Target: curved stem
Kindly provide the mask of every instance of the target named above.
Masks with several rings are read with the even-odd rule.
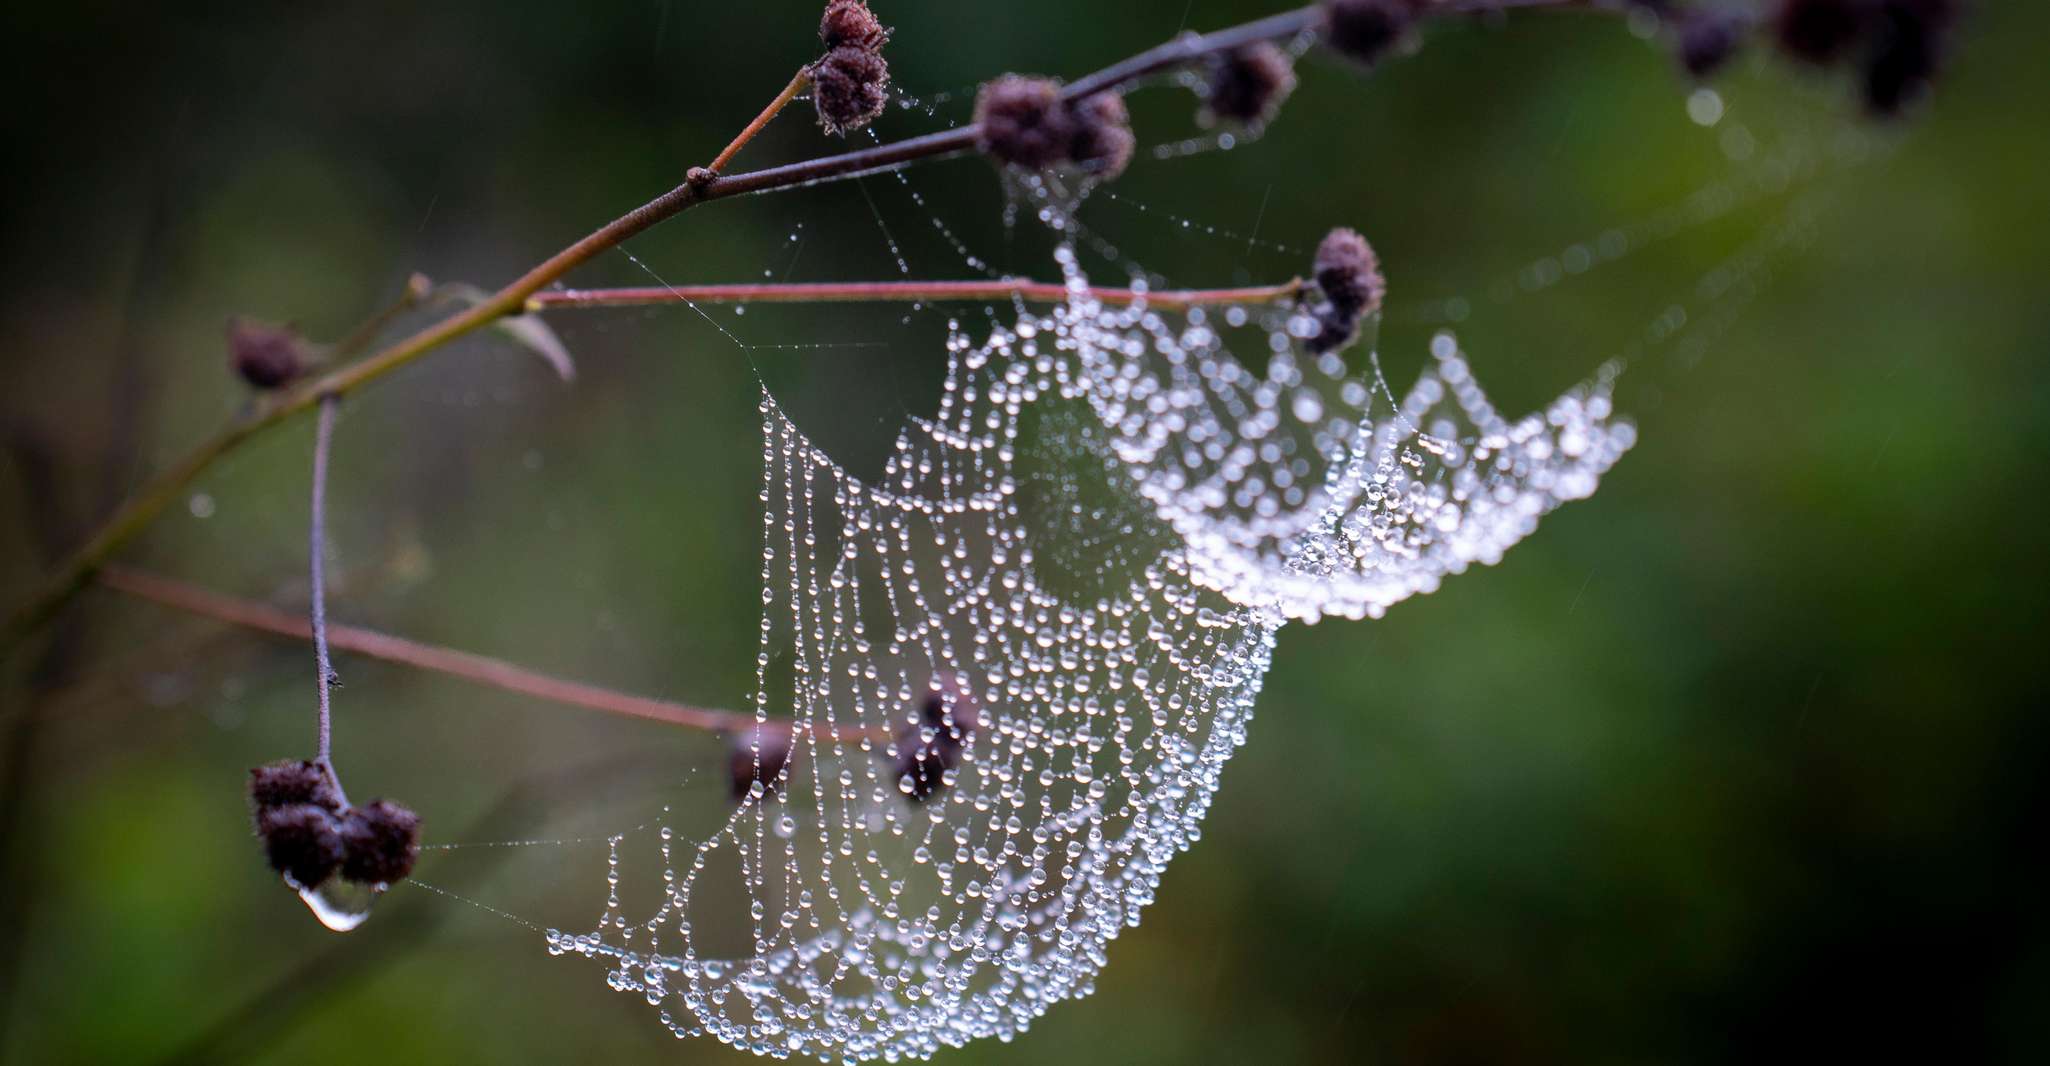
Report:
[[[315,441],[309,541],[310,553],[310,631],[315,650],[317,673],[317,740],[315,761],[327,769],[330,777],[334,777],[331,758],[331,689],[336,679],[331,663],[327,634],[325,602],[325,497],[334,426],[339,402],[336,395],[328,395],[321,400]]]
[[[697,707],[615,691],[594,685],[550,676],[506,661],[406,639],[355,626],[335,625],[326,628],[331,646],[357,655],[430,671],[547,702],[699,730],[738,734],[758,727],[755,714]],[[111,565],[97,574],[96,583],[108,590],[197,616],[290,639],[311,640],[313,635],[308,620],[266,604],[232,597],[193,584]],[[842,739],[857,740],[868,733],[857,728],[841,729]]]
[[[804,67],[799,69],[782,92],[719,153],[706,168],[716,174],[723,171],[732,158],[796,97],[811,81],[810,67]]]
[[[124,503],[61,568],[39,595],[15,611],[0,632],[0,657],[7,655],[85,587],[116,551],[142,531],[205,470],[248,440],[313,407],[324,396],[347,391],[381,377],[443,345],[524,310],[527,299],[583,263],[699,203],[770,190],[794,188],[973,150],[980,130],[973,124],[894,143],[728,177],[695,169],[683,183],[623,215],[555,254],[478,304],[421,330],[360,361],[303,384],[233,422],[206,440]],[[1181,38],[1071,83],[1064,91],[1071,96],[1122,87],[1172,67],[1260,40],[1292,38],[1315,27],[1321,8],[1313,5],[1202,36]],[[1426,10],[1426,16],[1465,16],[1502,9],[1610,10],[1616,0],[1446,0]]]
[[[1016,298],[1035,303],[1059,303],[1071,295],[1064,284],[1013,278],[988,280],[966,280],[772,284],[731,284],[543,291],[528,298],[526,308],[529,312],[689,303],[945,302]],[[1226,289],[1137,291],[1127,288],[1100,287],[1087,290],[1091,298],[1108,305],[1126,305],[1141,301],[1151,308],[1176,309],[1209,305],[1265,303],[1294,298],[1306,287],[1301,278],[1275,285]]]

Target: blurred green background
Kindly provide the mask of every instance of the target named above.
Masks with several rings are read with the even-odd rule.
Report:
[[[1366,231],[1392,277],[1381,351],[1398,390],[1420,366],[1444,298],[1466,301],[1459,337],[1503,408],[1533,410],[1616,354],[1637,353],[1617,395],[1642,441],[1591,500],[1566,507],[1504,561],[1371,623],[1287,628],[1248,745],[1230,767],[1201,844],[1174,864],[1144,925],[1116,941],[1095,997],[1058,1006],[1023,1039],[947,1053],[946,1062],[1693,1063],[1804,1057],[2043,1061],[2050,953],[2039,874],[2045,800],[2043,466],[2050,415],[2044,5],[1982,2],[1933,107],[1902,126],[1864,123],[1843,86],[1752,56],[1721,84],[1728,114],[1702,127],[1667,54],[1608,20],[1534,17],[1446,28],[1369,79],[1320,56],[1269,134],[1231,149],[1140,162],[1081,217],[1104,240],[1182,285],[1285,279],[1332,224]],[[223,368],[223,321],[242,312],[338,337],[413,272],[494,285],[705,161],[815,49],[816,3],[10,4],[0,23],[18,53],[0,321],[0,601],[15,604],[92,517],[247,401]],[[245,768],[310,747],[307,651],[94,591],[0,681],[0,1059],[17,1062],[740,1061],[710,1041],[677,1042],[585,960],[546,958],[538,935],[482,910],[408,886],[347,938],[322,931],[263,868],[240,794]],[[340,429],[332,506],[337,618],[686,703],[744,706],[755,652],[757,373],[821,442],[857,470],[874,469],[902,417],[933,402],[949,308],[713,309],[747,352],[685,308],[556,315],[583,374],[571,387],[502,342],[466,341],[349,400]],[[344,655],[336,756],[354,790],[410,801],[436,841],[603,836],[668,802],[708,827],[718,811],[718,739],[553,707]],[[1005,270],[1050,276],[1043,235],[1005,225],[1000,182],[967,158],[884,177],[707,206],[628,246],[669,282],[891,278],[894,239],[915,277],[970,277],[954,241]],[[1172,35],[1273,10],[1240,0],[978,4],[881,0],[897,85],[932,102],[881,122],[887,139],[962,120],[976,82],[1006,68],[1076,75]],[[123,557],[132,564],[289,607],[303,603],[306,423],[236,453]],[[587,928],[604,905],[602,845],[428,853],[421,879],[544,925]],[[1743,197],[1610,264],[1532,293],[1546,257],[1726,183],[1745,189],[1787,152],[1828,162],[1781,194]],[[1134,99],[1142,144],[1196,137],[1188,94],[1169,88]],[[799,159],[834,147],[797,115],[746,150],[745,166]],[[1704,297],[1698,278],[1763,245],[1755,299]],[[617,253],[573,275],[574,284],[648,283]],[[1679,305],[1689,330],[1650,344],[1646,328]]]

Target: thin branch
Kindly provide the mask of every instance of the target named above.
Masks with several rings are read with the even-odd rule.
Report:
[[[527,299],[526,310],[537,311],[692,303],[944,302],[1017,298],[1036,303],[1059,303],[1071,295],[1065,285],[1014,278],[988,280],[770,284],[734,284],[540,291]],[[1142,293],[1129,288],[1098,287],[1086,290],[1095,299],[1107,305],[1127,305],[1143,300],[1150,308],[1175,309],[1209,305],[1268,303],[1299,296],[1306,284],[1299,278],[1271,286],[1201,290],[1161,290]]]
[[[309,542],[310,566],[310,629],[315,651],[317,671],[317,734],[316,761],[334,777],[331,759],[331,689],[336,679],[331,663],[327,633],[325,591],[325,501],[333,434],[339,401],[338,396],[330,395],[321,401],[315,441]]]
[[[747,125],[706,168],[715,174],[723,171],[732,158],[811,83],[810,67],[801,67],[782,92],[751,122]]]
[[[739,733],[758,727],[754,714],[703,708],[630,694],[547,675],[506,661],[396,637],[352,625],[332,625],[326,631],[332,647],[369,658],[414,667],[557,704],[712,732]],[[98,584],[112,591],[186,613],[245,628],[297,640],[313,639],[308,620],[268,605],[228,596],[196,585],[117,566],[107,566],[96,577]],[[840,730],[841,739],[859,740],[867,731],[851,728]],[[815,731],[827,736],[831,732],[821,725]]]
[[[384,376],[431,351],[524,309],[528,298],[601,253],[698,204],[763,191],[794,188],[958,154],[976,146],[980,128],[973,124],[890,144],[727,177],[697,168],[678,186],[623,215],[540,263],[481,303],[431,325],[354,364],[305,383],[236,420],[197,447],[134,495],[67,561],[39,595],[12,614],[0,636],[0,657],[7,654],[88,584],[115,552],[135,537],[215,462],[250,440],[314,406],[325,395],[343,393]],[[1202,36],[1180,38],[1069,84],[1064,92],[1071,97],[1126,86],[1172,67],[1261,40],[1292,38],[1315,27],[1321,8],[1313,5]],[[1446,0],[1427,9],[1427,17],[1462,17],[1512,6],[1520,9],[1609,10],[1613,0]]]
[[[432,282],[423,274],[416,272],[410,276],[398,297],[391,303],[360,324],[324,354],[324,358],[338,361],[354,356],[367,348],[396,318],[418,306],[434,292]]]

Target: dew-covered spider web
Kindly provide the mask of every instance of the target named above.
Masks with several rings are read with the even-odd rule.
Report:
[[[762,610],[755,696],[757,781],[725,826],[694,845],[663,837],[659,898],[639,909],[621,902],[620,879],[653,877],[612,852],[609,904],[594,930],[548,933],[550,951],[602,959],[612,987],[644,997],[678,1036],[706,1035],[761,1054],[853,1060],[923,1056],[982,1037],[1011,1037],[1057,1002],[1091,992],[1112,940],[1139,921],[1171,859],[1194,842],[1229,758],[1243,741],[1280,626],[1289,619],[1369,615],[1505,551],[1559,503],[1586,496],[1633,441],[1630,426],[1613,420],[1606,374],[1528,417],[1505,418],[1487,401],[1449,333],[1433,341],[1431,368],[1398,400],[1377,372],[1351,377],[1337,353],[1308,357],[1309,314],[1289,306],[1214,324],[1205,312],[1104,305],[1092,297],[1071,246],[1056,253],[1070,299],[974,336],[954,322],[939,409],[906,424],[880,477],[864,482],[814,445],[766,390],[762,393]],[[1067,206],[1057,188],[1029,180],[1043,217],[1064,230]],[[1227,343],[1234,326],[1259,346],[1242,356]]]
[[[865,477],[820,446],[766,385],[761,392],[761,608],[746,793],[716,831],[686,836],[665,822],[610,838],[605,905],[592,925],[545,931],[548,951],[601,962],[609,987],[641,999],[677,1037],[707,1036],[762,1055],[842,1061],[919,1058],[984,1037],[1012,1038],[1059,1002],[1091,993],[1117,936],[1139,923],[1173,858],[1196,842],[1231,755],[1244,743],[1279,631],[1290,621],[1372,617],[1469,569],[1497,562],[1559,505],[1588,497],[1636,440],[1611,395],[1625,359],[1611,359],[1534,412],[1498,410],[1451,331],[1429,337],[1423,370],[1401,391],[1385,377],[1371,338],[1348,351],[1313,353],[1317,302],[1169,310],[1142,298],[1159,280],[1076,216],[1084,190],[1012,175],[1015,209],[1052,229],[1067,300],[1041,311],[1016,302],[948,321],[944,381],[936,406],[906,417],[882,469]],[[1497,301],[1542,290],[1807,176],[1798,166],[1698,193],[1664,217],[1579,240],[1513,278]],[[934,214],[902,172],[874,178],[860,193],[899,275],[927,273],[877,206],[909,198],[954,257],[943,266],[995,277],[997,259]],[[1705,276],[1687,306],[1720,310],[1755,290],[1771,259],[1805,234],[1804,215],[1793,209]],[[1303,259],[1307,250],[1248,230],[1204,226],[1104,189],[1108,209]],[[1092,295],[1084,255],[1118,268],[1141,299],[1112,305]],[[1405,320],[1451,325],[1473,311],[1462,297],[1395,307]],[[1674,303],[1652,320],[1650,344],[1717,320]],[[688,310],[743,350],[753,345],[694,303]]]

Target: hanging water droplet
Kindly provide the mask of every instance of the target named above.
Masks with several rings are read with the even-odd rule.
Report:
[[[369,916],[372,907],[383,890],[359,884],[336,877],[330,877],[314,888],[301,887],[288,876],[283,879],[286,885],[294,890],[321,924],[333,932],[349,932],[359,927]]]

